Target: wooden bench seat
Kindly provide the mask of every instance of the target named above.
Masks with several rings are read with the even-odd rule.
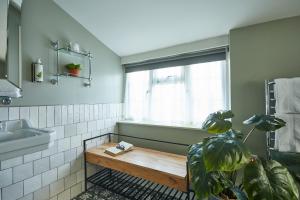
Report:
[[[163,152],[145,148],[136,147],[135,146],[133,150],[118,156],[111,156],[105,153],[104,154],[105,149],[117,145],[114,143],[107,143],[109,144],[104,144],[99,147],[89,149],[85,152],[86,156],[86,161],[90,163],[98,165],[115,170],[126,173],[133,176],[142,178],[177,189],[184,192],[187,192],[187,185],[186,156]]]

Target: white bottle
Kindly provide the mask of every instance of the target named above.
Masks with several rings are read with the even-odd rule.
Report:
[[[43,75],[44,77],[43,72],[43,65],[40,57],[37,62],[36,64],[35,62],[35,76],[34,74],[35,78],[35,81],[38,82],[43,82]]]

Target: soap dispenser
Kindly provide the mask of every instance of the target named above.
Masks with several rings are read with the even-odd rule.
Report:
[[[39,58],[36,63],[33,64],[33,81],[36,82],[43,82],[43,65],[41,59],[42,58]]]

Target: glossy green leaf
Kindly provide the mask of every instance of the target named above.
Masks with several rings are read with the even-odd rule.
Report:
[[[189,170],[191,174],[192,184],[194,190],[198,199],[203,199],[211,196],[212,195],[217,195],[224,190],[224,189],[232,186],[232,184],[225,173],[220,171],[210,172],[207,171],[203,160],[203,143],[198,143],[200,144],[195,144],[191,146],[189,150],[188,155]]]
[[[236,130],[232,129],[230,129],[230,130],[224,133],[226,135],[233,138],[238,139],[243,139],[244,135],[241,131]]]
[[[202,126],[202,130],[203,129],[210,133],[223,133],[231,129],[232,125],[231,121],[229,119],[233,117],[235,115],[230,111],[219,111],[209,115],[204,122]]]
[[[243,122],[244,124],[249,125],[255,125],[255,128],[262,131],[274,131],[286,125],[286,122],[281,119],[277,118],[273,116],[267,115],[253,115],[253,116]]]
[[[224,134],[217,136],[204,139],[203,152],[203,157],[207,171],[232,171],[237,170],[241,168],[251,160],[251,154],[248,148],[238,139],[230,137]]]
[[[299,195],[297,187],[292,177],[286,168],[276,161],[272,160],[268,161],[262,161],[257,158],[251,162],[245,167],[244,174],[244,186],[250,200],[299,200]]]

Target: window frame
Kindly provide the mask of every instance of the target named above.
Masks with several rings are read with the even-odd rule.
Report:
[[[167,83],[169,81],[165,80],[165,81],[161,83],[152,81],[154,80],[153,75],[153,71],[161,68],[153,68],[155,69],[145,70],[135,70],[132,72],[139,71],[149,71],[149,80],[147,94],[147,101],[148,105],[147,114],[147,119],[139,120],[129,120],[125,118],[125,121],[129,121],[132,123],[144,123],[158,125],[156,124],[166,125],[170,125],[170,124],[165,122],[152,121],[148,118],[150,117],[151,103],[152,87],[153,89],[154,85]],[[224,101],[225,109],[231,110],[231,89],[230,68],[230,62],[229,58],[230,58],[229,50],[230,49],[226,48],[226,58],[224,59],[225,63],[224,72],[223,71],[224,77],[222,78],[224,78],[223,82],[224,86],[223,94],[225,102]],[[181,81],[184,83],[187,101],[186,105],[187,104],[188,104],[192,101],[191,94],[189,93],[191,81],[186,77],[189,77],[190,70],[189,67],[191,65],[186,65],[184,66],[179,66],[181,67],[183,71],[183,75],[181,77]],[[184,124],[175,124],[175,126],[176,127],[194,127],[198,128],[197,126],[193,125],[186,124],[182,123]],[[191,116],[189,113],[187,121],[191,122],[192,121]],[[186,109],[192,109],[192,106],[186,106],[185,105]],[[126,91],[126,87],[124,87],[125,92],[124,93],[125,95]],[[127,81],[126,78],[127,78],[125,75],[125,82]],[[191,110],[187,111],[191,114]],[[126,113],[124,113],[124,116],[126,116]],[[174,124],[171,123],[171,126],[174,125]],[[175,67],[177,66],[173,66],[171,67]],[[124,100],[124,104],[126,103]]]

